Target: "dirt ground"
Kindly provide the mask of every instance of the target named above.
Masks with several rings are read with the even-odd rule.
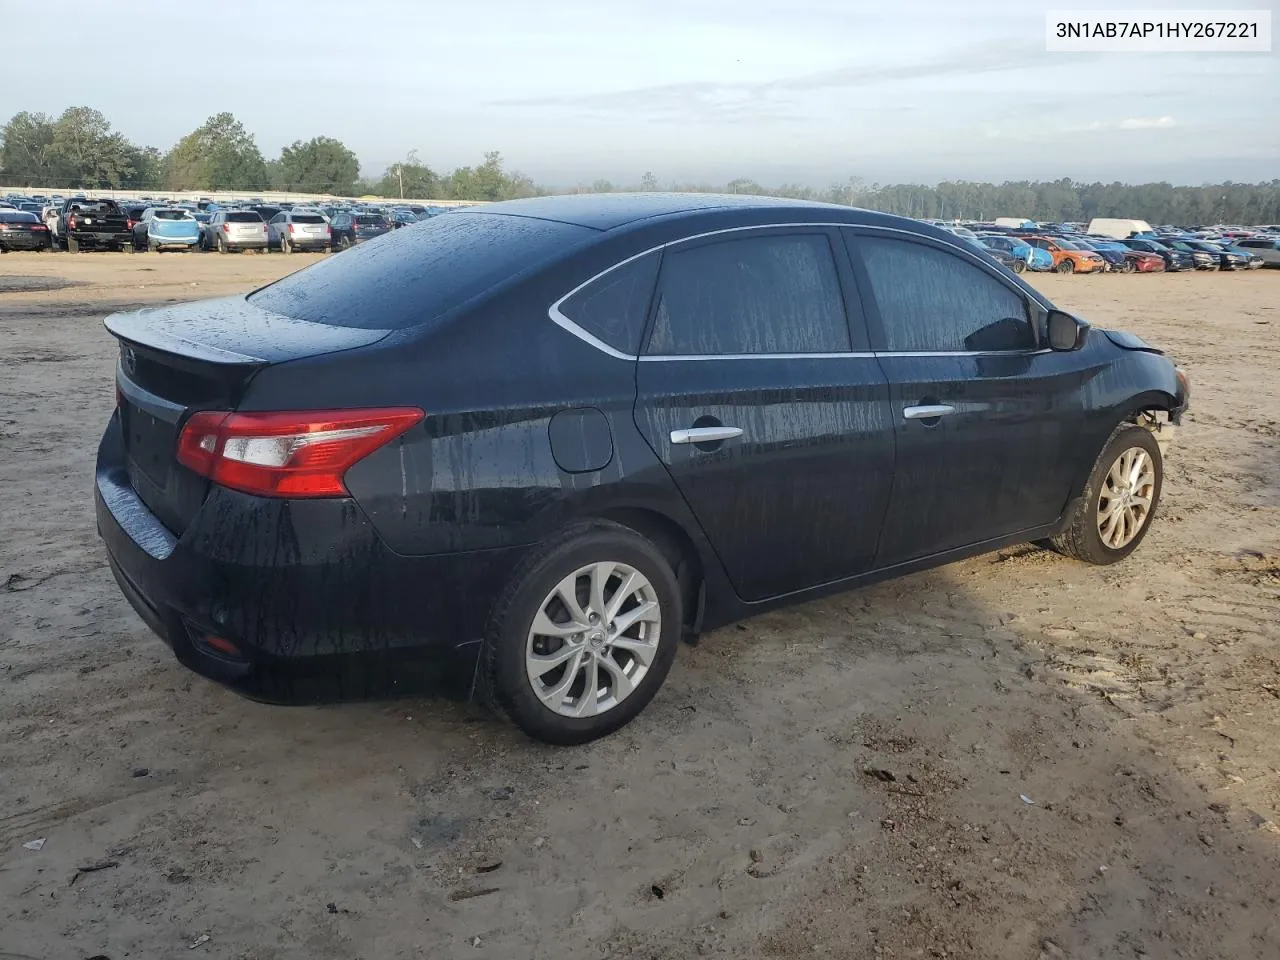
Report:
[[[418,700],[290,709],[251,703],[182,669],[118,595],[95,534],[90,491],[94,449],[112,404],[113,342],[98,322],[111,306],[246,290],[308,258],[9,254],[0,263],[0,959],[207,957],[247,960],[426,958],[1007,958],[1095,960],[1280,957],[1280,273],[1035,278],[1060,306],[1153,339],[1191,370],[1195,401],[1169,461],[1162,513],[1138,554],[1115,568],[1089,568],[1029,545],[776,613],[719,631],[684,649],[652,707],[621,733],[583,749],[546,749],[466,706]]]

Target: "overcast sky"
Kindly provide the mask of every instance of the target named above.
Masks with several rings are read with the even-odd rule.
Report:
[[[340,138],[360,156],[364,173],[375,175],[414,148],[436,170],[479,161],[484,150],[500,150],[509,164],[543,183],[563,186],[602,177],[629,184],[651,169],[661,181],[749,177],[768,184],[790,181],[821,185],[850,176],[884,182],[951,179],[1167,179],[1182,183],[1280,178],[1280,54],[1051,54],[1044,51],[1044,10],[1072,5],[1036,0],[693,0],[359,0],[129,0],[120,3],[0,1],[7,82],[0,86],[0,122],[22,109],[56,114],[70,104],[96,106],[130,139],[165,149],[212,114],[228,109],[245,123],[268,158],[289,142],[321,134]],[[1278,0],[1161,0],[1142,7],[1257,7],[1275,10]]]

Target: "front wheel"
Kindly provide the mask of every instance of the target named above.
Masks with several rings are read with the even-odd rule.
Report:
[[[1074,263],[1070,260],[1064,260],[1057,265],[1056,270],[1059,274],[1072,274],[1074,271]]]
[[[1021,260],[1016,260],[1013,264],[1013,269],[1015,273],[1020,274],[1026,270],[1027,265],[1025,261]]]
[[[523,564],[496,605],[485,640],[482,667],[490,700],[530,736],[553,745],[584,744],[618,730],[640,713],[658,691],[670,668],[682,630],[681,595],[670,563],[652,542],[627,527],[601,521],[571,527]]]
[[[1050,542],[1061,553],[1092,564],[1105,565],[1124,559],[1136,549],[1146,535],[1158,505],[1162,489],[1163,463],[1160,448],[1151,432],[1137,425],[1124,423],[1114,431],[1095,463],[1081,496],[1074,502],[1068,526]]]

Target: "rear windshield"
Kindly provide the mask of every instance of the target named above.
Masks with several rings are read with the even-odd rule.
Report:
[[[470,213],[431,219],[411,229],[390,232],[374,243],[357,245],[340,255],[321,261],[252,294],[250,300],[263,309],[313,322],[368,329],[398,329],[426,323],[520,271],[544,263],[597,231],[555,221],[480,213]]]
[[[9,210],[0,210],[0,222],[13,223],[35,223],[40,221],[34,214],[25,212],[20,212]]]
[[[292,216],[292,221],[296,223],[317,224],[323,224],[325,221],[323,217],[319,215],[296,214]]]
[[[229,212],[226,216],[226,221],[236,223],[259,223],[263,222],[261,216],[255,212]]]
[[[177,220],[192,219],[191,215],[188,211],[182,210],[156,210],[153,215],[155,219],[176,221]]]
[[[79,212],[89,214],[109,215],[120,213],[119,208],[113,200],[80,200],[73,202],[69,208],[70,212]]]
[[[382,217],[374,216],[360,216],[356,218],[356,222],[361,225],[385,225],[385,221]]]

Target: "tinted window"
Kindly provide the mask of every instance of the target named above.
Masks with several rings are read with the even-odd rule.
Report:
[[[280,223],[284,222],[285,218],[285,214],[281,213],[277,213],[274,217],[271,222],[274,223]]]
[[[790,235],[758,237],[721,242],[684,250],[670,251],[664,254],[657,312],[648,348],[649,354],[688,355],[849,352],[850,340],[839,283],[829,243],[825,235]]]
[[[218,214],[219,218],[225,217],[226,222],[241,223],[261,223],[262,219],[259,214],[252,212],[231,212],[224,214]]]
[[[11,210],[0,210],[0,222],[15,223],[34,223],[39,222],[38,218],[33,214],[24,212],[18,212]]]
[[[638,353],[659,264],[658,254],[648,254],[612,270],[575,293],[560,305],[560,311],[570,320],[613,348],[634,355]]]
[[[956,255],[922,244],[876,237],[859,237],[857,243],[870,278],[883,323],[887,351],[970,351],[1031,348],[1035,345],[1023,297],[987,272]]]
[[[424,323],[518,273],[543,263],[597,232],[583,227],[540,219],[476,213],[431,219],[413,230],[392,231],[376,243],[357,245],[340,256],[324,260],[253,293],[249,299],[267,310],[316,322],[369,329],[394,329]]]
[[[356,222],[361,225],[384,225],[385,221],[382,217],[374,216],[360,216],[356,218]]]
[[[314,214],[293,214],[292,221],[296,223],[313,224],[322,224],[326,222],[322,216]]]
[[[189,220],[193,218],[188,211],[182,210],[156,210],[154,213],[154,218],[162,220],[174,221],[181,220]]]

